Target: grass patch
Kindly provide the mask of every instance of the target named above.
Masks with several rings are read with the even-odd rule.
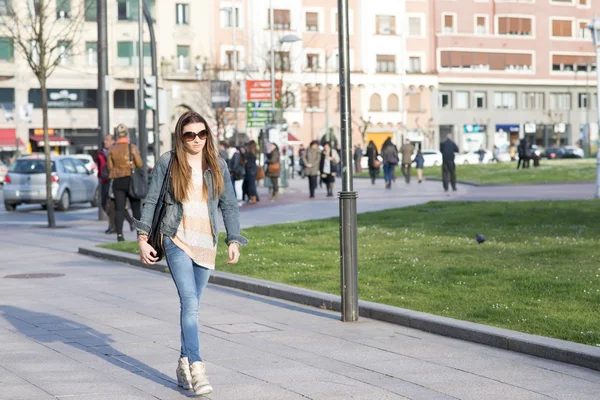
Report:
[[[600,300],[600,249],[598,245],[600,210],[596,201],[538,201],[534,202],[501,202],[461,203],[435,202],[420,206],[363,214],[358,216],[359,294],[361,299],[546,336],[593,345],[600,345],[598,305]],[[243,249],[241,262],[233,266],[225,265],[225,246],[220,246],[217,262],[219,270],[336,294],[340,294],[339,247],[339,224],[337,219],[251,228],[243,232],[252,243]],[[104,245],[114,250],[136,251],[136,242]],[[476,245],[475,236],[478,232],[484,234],[488,241],[483,245]]]
[[[500,184],[551,183],[574,182],[593,182],[596,178],[596,161],[592,159],[578,160],[550,160],[542,159],[540,167],[523,170],[516,170],[516,162],[508,163],[465,165],[457,165],[457,179],[483,185]],[[441,179],[441,167],[429,167],[424,169],[424,176]],[[355,175],[359,177],[368,177],[368,171]],[[397,176],[402,175],[398,167]],[[380,172],[380,177],[384,176]]]

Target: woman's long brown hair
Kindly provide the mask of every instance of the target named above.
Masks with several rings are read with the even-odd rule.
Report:
[[[183,134],[184,127],[192,123],[203,123],[208,133],[205,146],[202,151],[203,161],[203,174],[208,168],[212,172],[213,192],[213,197],[218,198],[222,193],[224,189],[224,181],[218,159],[218,149],[216,145],[214,137],[206,120],[199,114],[193,111],[186,111],[178,120],[175,130],[175,156],[172,166],[172,174],[173,194],[176,201],[182,203],[188,200],[192,181],[191,169],[187,160],[186,144]],[[203,185],[203,197],[208,200],[208,187],[205,179]]]

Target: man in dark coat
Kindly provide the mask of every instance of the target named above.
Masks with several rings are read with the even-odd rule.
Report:
[[[455,161],[455,153],[459,152],[458,146],[456,144],[452,139],[452,134],[447,134],[447,140],[440,144],[440,151],[442,154],[442,177],[444,190],[447,192],[449,188],[448,183],[449,179],[452,186],[453,191],[456,191],[456,169],[454,159]]]

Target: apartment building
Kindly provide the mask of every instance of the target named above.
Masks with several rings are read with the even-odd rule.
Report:
[[[438,110],[439,135],[443,138],[452,132],[462,150],[474,150],[480,147],[510,149],[518,139],[528,135],[537,145],[546,147],[558,144],[575,144],[590,131],[592,141],[596,139],[598,130],[594,96],[596,80],[595,52],[589,32],[585,29],[599,4],[594,0],[433,0],[432,7],[434,24],[435,64],[439,79]]]

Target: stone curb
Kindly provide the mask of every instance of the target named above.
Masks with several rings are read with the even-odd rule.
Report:
[[[508,187],[531,186],[535,186],[558,185],[567,185],[588,184],[595,183],[590,181],[584,181],[562,182],[531,182],[515,183],[493,184],[480,184],[468,181],[457,180],[456,182],[459,184],[476,187]],[[442,182],[442,179],[429,177],[425,177],[425,180],[435,182]]]
[[[596,347],[577,343],[519,332],[400,308],[361,300],[359,304],[360,316],[404,326],[432,333],[553,360],[580,366],[600,371],[600,347]],[[209,282],[217,285],[229,287],[262,295],[335,311],[341,311],[339,296],[268,281],[221,272],[215,270],[211,275]],[[78,253],[86,255],[166,273],[169,268],[164,260],[155,265],[147,265],[140,262],[137,256],[122,252],[107,249],[80,247]]]

